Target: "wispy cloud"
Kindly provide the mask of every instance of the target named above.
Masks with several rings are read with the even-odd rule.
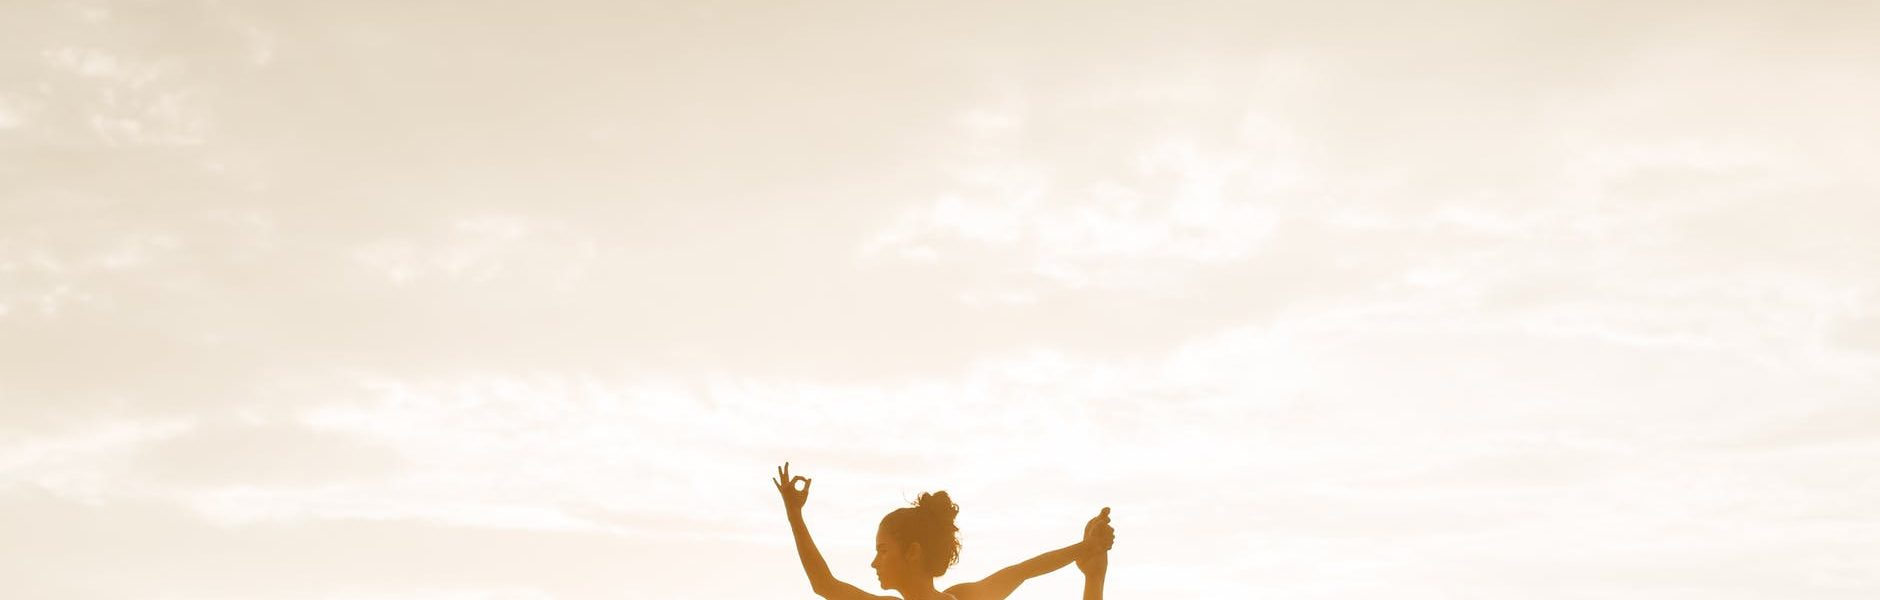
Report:
[[[1031,279],[1072,289],[1179,290],[1183,271],[1191,266],[1244,261],[1261,249],[1291,202],[1324,182],[1314,180],[1309,154],[1274,116],[1251,110],[1235,118],[1205,119],[1172,127],[1134,125],[1108,143],[1057,156],[1067,135],[1058,128],[1087,119],[1124,118],[1146,108],[1175,111],[1199,109],[1210,116],[1223,108],[1187,96],[1106,102],[1100,92],[1091,96],[1032,100],[1022,115],[1010,108],[970,109],[961,118],[965,131],[952,186],[929,203],[907,210],[859,248],[868,260],[957,261],[1004,255],[1020,281]],[[1222,144],[1208,127],[1224,127],[1235,134]]]

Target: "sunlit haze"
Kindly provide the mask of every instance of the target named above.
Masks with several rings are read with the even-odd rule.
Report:
[[[1111,506],[1117,533],[1106,594],[1125,599],[1869,599],[1880,597],[1880,48],[1880,4],[1856,2],[356,2],[11,0],[0,5],[0,598],[23,600],[742,600],[813,599],[771,477],[784,461],[816,482],[803,513],[836,577],[881,594],[869,564],[881,515],[942,488],[959,503],[963,553],[943,587],[1077,541],[1085,520]],[[1024,584],[1013,600],[1076,599],[1083,579],[1071,567]]]

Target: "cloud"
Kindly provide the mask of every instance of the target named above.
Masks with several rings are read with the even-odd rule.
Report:
[[[1839,322],[1834,329],[1834,341],[1843,347],[1871,354],[1880,354],[1880,316],[1869,316],[1867,317],[1848,317]]]
[[[674,598],[692,593],[728,594],[751,581],[796,582],[795,566],[761,560],[778,549],[751,545],[666,540],[654,544],[609,535],[461,528],[393,519],[331,520],[232,527],[200,519],[190,511],[162,502],[121,500],[86,505],[34,490],[11,488],[0,495],[0,525],[17,534],[0,541],[0,550],[25,559],[0,565],[11,589],[36,592],[58,598],[120,597],[152,593],[211,598],[375,596],[424,597],[430,596],[587,598],[631,593]],[[711,556],[753,565],[741,571],[748,578],[738,582],[683,573],[623,570],[623,565],[646,565],[672,555]]]
[[[147,444],[183,434],[193,428],[193,419],[173,418],[162,420],[119,420],[85,423],[62,431],[14,437],[0,448],[0,485],[10,491],[22,486],[35,487],[83,502],[95,503],[130,492],[128,475],[134,471],[136,451]]]
[[[107,50],[93,47],[65,46],[43,51],[43,57],[54,70],[76,75],[90,84],[70,87],[81,114],[67,117],[78,117],[101,142],[108,146],[130,145],[149,146],[192,146],[204,143],[209,127],[208,109],[202,107],[186,84],[179,83],[177,63],[170,61],[129,59]]]
[[[1803,450],[1813,446],[1838,447],[1849,451],[1880,440],[1880,409],[1862,400],[1851,398],[1859,393],[1851,391],[1840,394],[1849,397],[1833,398],[1824,402],[1813,402],[1783,412],[1768,421],[1722,433],[1712,442],[1722,448],[1772,451]]]
[[[292,487],[311,486],[362,479],[369,480],[396,472],[401,462],[396,454],[342,435],[285,424],[261,423],[201,424],[188,432],[141,449],[133,469],[163,485],[190,488],[217,488],[229,486]]]
[[[9,130],[18,128],[27,123],[30,118],[27,114],[32,110],[31,101],[24,96],[17,96],[13,94],[0,93],[0,130]]]
[[[953,260],[984,255],[1016,257],[1011,268],[1019,276],[1073,289],[1179,290],[1188,266],[1244,261],[1260,249],[1282,218],[1287,200],[1313,184],[1302,171],[1310,168],[1297,143],[1290,141],[1281,121],[1254,110],[1226,123],[1210,123],[1224,108],[1179,95],[1173,101],[1154,95],[1140,101],[1031,100],[1022,117],[1008,109],[967,110],[966,133],[952,187],[927,204],[908,210],[859,247],[864,260]],[[1044,152],[1061,151],[1062,124],[1087,119],[1127,118],[1146,105],[1160,109],[1193,110],[1207,116],[1174,128],[1124,122],[1123,133],[1106,147],[1081,150],[1076,164],[1045,158]],[[1222,124],[1240,135],[1223,143],[1202,128]]]
[[[564,223],[521,215],[482,214],[458,218],[424,240],[393,239],[367,243],[353,253],[354,259],[365,266],[380,271],[395,285],[405,285],[428,279],[484,284],[506,280],[511,285],[517,284],[516,278],[547,276],[544,287],[564,292],[578,286],[597,257],[599,245],[595,239]]]

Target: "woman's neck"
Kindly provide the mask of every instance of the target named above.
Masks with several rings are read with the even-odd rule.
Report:
[[[935,600],[945,598],[933,585],[933,580],[929,578],[923,578],[910,583],[900,590],[905,600]]]

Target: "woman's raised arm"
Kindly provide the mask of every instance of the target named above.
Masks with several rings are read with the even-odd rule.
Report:
[[[811,479],[801,476],[790,476],[787,462],[778,469],[778,476],[772,479],[782,497],[793,534],[799,557],[812,586],[814,593],[828,600],[896,600],[888,597],[870,594],[853,585],[839,581],[834,577],[811,537],[803,518],[802,509],[807,500]],[[800,490],[795,486],[798,480],[803,484]]]

